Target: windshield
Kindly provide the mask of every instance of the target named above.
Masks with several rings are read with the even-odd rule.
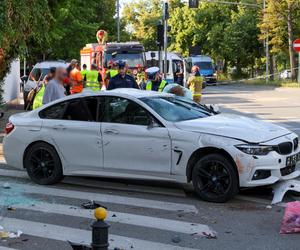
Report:
[[[127,53],[119,54],[119,52],[116,56],[112,57],[112,54],[105,53],[105,64],[107,67],[107,63],[111,60],[115,61],[119,60],[123,60],[127,62],[129,67],[132,68],[136,67],[136,65],[140,64],[144,67],[145,65],[143,55],[143,53],[139,53],[135,52],[137,53]]]
[[[201,70],[212,70],[213,68],[212,62],[196,62],[193,64],[201,68],[199,69]]]
[[[179,97],[150,97],[152,98],[146,97],[148,98],[141,98],[141,100],[149,106],[163,118],[168,121],[175,122],[195,119],[208,117],[214,114],[206,108],[192,101],[187,100]]]

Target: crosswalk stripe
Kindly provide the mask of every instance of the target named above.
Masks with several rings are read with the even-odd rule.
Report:
[[[12,187],[19,188],[24,193],[40,194],[54,196],[69,198],[81,199],[88,200],[93,200],[99,202],[127,205],[130,206],[158,209],[170,211],[177,211],[197,213],[198,212],[197,208],[193,205],[183,204],[179,203],[175,203],[162,201],[128,197],[115,195],[103,194],[87,192],[70,190],[64,189],[53,188],[42,186],[34,185],[20,184],[14,183]],[[2,185],[6,182],[0,181],[0,185]]]
[[[25,234],[43,238],[64,241],[68,240],[73,242],[89,244],[91,237],[91,231],[49,224],[18,219],[12,218],[4,218],[1,220],[1,224],[6,230],[13,231],[21,230]],[[132,238],[116,235],[111,235],[110,233],[109,237],[110,249],[118,248],[125,249],[136,249],[151,250],[155,249],[174,250],[192,250],[191,248],[181,247],[176,246],[172,245],[149,241]]]
[[[17,250],[15,249],[6,247],[0,246],[0,250]]]
[[[137,226],[153,228],[163,230],[173,231],[175,232],[189,234],[199,234],[199,237],[204,231],[207,234],[213,234],[212,230],[206,225],[175,220],[146,216],[117,212],[108,210],[108,214],[107,221],[133,225]],[[80,207],[73,207],[69,205],[58,204],[44,203],[38,203],[33,206],[31,205],[22,205],[18,204],[12,206],[18,209],[25,209],[42,212],[49,213],[87,218],[93,218],[93,211],[79,208]]]

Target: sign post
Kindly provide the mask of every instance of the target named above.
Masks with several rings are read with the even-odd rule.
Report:
[[[296,39],[293,43],[293,47],[294,51],[298,53],[298,82],[300,85],[300,39]]]

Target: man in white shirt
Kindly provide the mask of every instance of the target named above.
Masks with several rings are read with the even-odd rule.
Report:
[[[60,67],[56,69],[55,76],[47,85],[44,93],[43,100],[43,104],[46,104],[55,100],[65,97],[65,89],[63,85],[64,81],[64,80],[67,76],[67,73],[66,69]]]

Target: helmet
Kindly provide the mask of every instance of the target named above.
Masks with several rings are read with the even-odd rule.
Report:
[[[198,66],[194,65],[191,70],[191,72],[195,73],[196,72],[200,70],[200,68]]]
[[[157,67],[151,67],[149,68],[145,71],[147,75],[149,80],[153,80],[155,79],[155,75],[160,72],[160,69]]]

